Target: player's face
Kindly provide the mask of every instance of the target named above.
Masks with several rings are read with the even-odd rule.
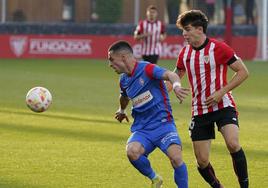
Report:
[[[125,64],[123,61],[122,55],[116,53],[108,52],[108,54],[109,66],[114,69],[116,73],[121,74],[119,73],[123,73],[124,68]]]
[[[200,42],[202,42],[201,39],[202,39],[203,31],[202,27],[198,26],[199,27],[195,27],[189,24],[190,25],[188,25],[183,28],[183,36],[186,42],[191,45],[195,47],[199,47]]]
[[[146,13],[147,17],[147,19],[151,21],[155,21],[157,18],[157,14],[158,16],[157,10],[153,9],[149,9]]]

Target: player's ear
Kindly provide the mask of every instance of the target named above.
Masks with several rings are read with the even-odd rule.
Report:
[[[127,54],[122,54],[121,58],[122,56],[122,60],[124,63],[127,62],[127,57],[128,59]]]
[[[124,54],[121,55],[122,61],[124,61],[125,63],[126,58]]]
[[[200,32],[204,33],[203,28],[202,26],[198,26],[197,28],[199,32]]]

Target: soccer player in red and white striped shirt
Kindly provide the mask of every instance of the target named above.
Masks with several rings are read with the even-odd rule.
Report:
[[[142,59],[151,63],[156,64],[158,60],[161,53],[161,42],[166,38],[166,34],[165,27],[164,23],[157,19],[158,13],[157,9],[155,6],[151,5],[147,8],[146,14],[147,18],[146,20],[141,20],[137,26],[135,31],[134,34],[134,39],[135,39],[142,42]]]
[[[249,75],[248,70],[240,58],[236,56],[234,50],[223,42],[209,38],[206,35],[208,20],[205,14],[198,10],[190,10],[179,15],[177,22],[177,27],[183,30],[183,36],[188,44],[181,51],[177,61],[176,70],[180,77],[187,73],[192,92],[192,120],[189,128],[194,150],[198,165],[198,170],[204,179],[214,188],[222,188],[223,186],[217,178],[209,159],[211,140],[215,139],[214,124],[216,124],[225,141],[227,147],[232,157],[234,170],[237,176],[241,188],[248,188],[248,180],[247,163],[245,155],[239,143],[239,131],[236,107],[231,91],[242,83]],[[232,69],[235,73],[232,79],[228,83],[227,78],[227,68]]]

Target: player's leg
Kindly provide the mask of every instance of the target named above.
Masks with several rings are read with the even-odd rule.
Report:
[[[174,178],[175,182],[179,188],[188,188],[188,174],[186,165],[183,161],[182,158],[182,154],[181,141],[177,132],[176,128],[174,124],[169,124],[171,125],[163,126],[164,127],[169,127],[165,129],[160,131],[163,132],[163,133],[159,140],[155,143],[168,157],[174,169]]]
[[[239,183],[241,188],[247,188],[248,186],[248,180],[247,163],[246,158],[244,152],[239,143],[239,129],[237,113],[235,109],[233,108],[229,108],[229,107],[220,111],[220,117],[218,121],[217,122],[218,128],[221,133],[223,136],[228,149],[232,157],[234,170],[238,178]]]
[[[241,188],[248,188],[248,184],[249,184],[248,180],[247,163],[245,154],[239,143],[239,129],[237,125],[231,124],[229,124],[222,127],[221,127],[220,131],[222,134],[226,143],[228,149],[231,155],[233,163],[233,167],[236,174],[238,178],[239,183]]]
[[[127,156],[132,165],[142,174],[152,180],[153,179],[157,176],[155,172],[152,168],[150,162],[147,157],[154,149],[155,148],[151,142],[145,137],[137,132],[136,132],[132,134],[128,141],[126,148]]]
[[[216,188],[221,188],[223,187],[220,183],[211,164],[209,160],[210,149],[211,143],[211,139],[215,138],[214,124],[212,118],[213,114],[208,115],[201,117],[195,117],[193,118],[190,126],[189,125],[189,130],[191,134],[191,138],[193,143],[193,147],[198,166],[198,168],[197,166],[198,171],[205,181],[210,184],[211,187]]]
[[[167,156],[168,156],[174,169],[174,178],[175,182],[179,188],[188,188],[188,174],[186,164],[183,162],[182,157],[182,153],[181,146],[176,144],[171,144],[168,148],[167,152]]]
[[[210,148],[211,144],[211,140],[204,140],[200,141],[193,141],[193,145],[195,156],[197,161],[198,167],[197,166],[198,171],[205,181],[211,185],[211,187],[216,188],[224,187],[220,184],[220,183],[211,164],[209,160]]]

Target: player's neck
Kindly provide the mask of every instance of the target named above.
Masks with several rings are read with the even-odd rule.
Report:
[[[194,48],[198,48],[202,46],[205,42],[207,37],[205,36],[207,35],[203,35],[199,37],[201,38],[192,44],[192,45]]]
[[[127,70],[126,69],[126,73],[128,76],[132,76],[134,72],[137,65],[137,63],[136,59],[133,58],[129,61],[132,63],[127,64],[126,68]]]
[[[147,21],[149,21],[151,23],[155,22],[157,20],[155,19],[147,19]]]

